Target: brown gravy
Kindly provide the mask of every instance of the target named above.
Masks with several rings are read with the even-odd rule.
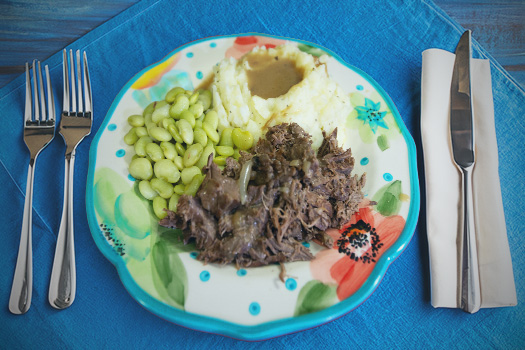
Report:
[[[215,75],[212,73],[204,78],[201,82],[195,89],[195,90],[202,89],[209,89],[211,85],[214,80]]]
[[[265,99],[278,97],[288,92],[291,87],[302,81],[304,73],[301,69],[297,68],[293,60],[276,56],[271,56],[266,54],[247,55],[247,60],[251,69],[246,71],[248,81],[248,85],[251,93]]]

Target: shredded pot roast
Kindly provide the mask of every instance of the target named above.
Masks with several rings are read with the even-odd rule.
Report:
[[[168,211],[168,216],[160,221],[161,226],[182,229],[185,244],[193,240],[200,251],[198,259],[206,263],[235,264],[239,267],[252,267],[276,263],[312,260],[313,256],[302,243],[312,241],[331,247],[333,242],[325,232],[329,228],[339,228],[350,220],[351,215],[358,210],[358,205],[363,198],[362,189],[365,183],[366,176],[351,175],[355,163],[350,149],[344,150],[337,146],[337,128],[329,135],[324,134],[324,140],[317,152],[312,148],[311,137],[296,123],[272,126],[252,149],[250,153],[243,152],[238,162],[229,157],[223,171],[210,158],[205,171],[206,176],[195,197],[184,195],[180,197],[176,212]]]

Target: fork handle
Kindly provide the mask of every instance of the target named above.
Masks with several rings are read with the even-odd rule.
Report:
[[[65,164],[64,197],[62,214],[53,263],[49,291],[49,302],[54,308],[61,309],[69,307],[73,302],[75,298],[76,288],[76,272],[75,261],[74,238],[73,203],[73,181],[74,169],[75,151],[66,155]]]
[[[33,191],[34,169],[34,159],[31,159],[28,170],[28,173],[22,226],[20,243],[11,292],[9,302],[9,309],[12,314],[25,314],[29,309],[31,304],[32,294],[32,203]]]

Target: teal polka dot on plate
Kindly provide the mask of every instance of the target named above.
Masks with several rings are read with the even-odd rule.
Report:
[[[123,157],[125,154],[126,153],[125,150],[121,149],[120,149],[116,152],[116,156],[119,157]]]
[[[201,281],[206,282],[210,279],[210,275],[209,271],[205,270],[201,272],[199,278],[200,276]]]
[[[245,276],[247,273],[248,272],[244,269],[240,269],[237,271],[237,275],[243,277],[241,276]]]
[[[308,249],[310,247],[310,243],[308,242],[302,242],[303,246],[307,247]]]
[[[296,280],[292,278],[288,278],[285,282],[285,285],[288,290],[292,291],[296,289],[297,288],[297,284]]]
[[[384,180],[387,181],[391,181],[393,180],[393,176],[389,173],[385,173],[383,176]]]
[[[136,181],[136,179],[130,174],[128,174],[128,179],[131,181]]]
[[[109,124],[107,128],[109,131],[113,131],[116,130],[117,126],[116,124]]]
[[[251,315],[255,316],[259,314],[261,310],[260,304],[256,302],[252,302],[249,307],[249,311]]]
[[[357,85],[356,88],[357,90],[361,91],[365,88],[361,85]]]
[[[365,157],[360,160],[360,164],[363,165],[363,166],[368,164],[369,162],[369,158]]]
[[[189,58],[192,58],[194,56],[193,52],[189,52],[185,55]]]
[[[210,47],[213,48],[214,48],[218,45],[214,42],[212,42],[211,44],[210,42]]]
[[[203,77],[203,73],[200,71],[199,70],[196,74],[196,76],[198,79],[202,79]]]
[[[199,253],[197,252],[191,252],[190,255],[190,257],[196,259]]]

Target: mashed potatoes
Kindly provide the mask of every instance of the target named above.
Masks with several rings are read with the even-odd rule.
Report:
[[[210,87],[213,94],[213,108],[219,115],[219,129],[230,127],[239,127],[250,131],[256,140],[260,138],[270,126],[287,122],[296,122],[311,134],[314,148],[318,148],[323,140],[322,131],[330,132],[336,127],[344,127],[346,119],[352,110],[347,94],[333,81],[328,76],[325,64],[325,55],[318,59],[311,55],[300,51],[296,46],[288,44],[269,49],[257,47],[238,61],[232,58],[224,60],[214,67],[214,80]],[[338,142],[341,147],[348,147],[344,132],[338,132]]]

